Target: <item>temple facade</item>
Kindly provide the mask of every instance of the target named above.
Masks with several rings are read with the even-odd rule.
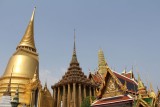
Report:
[[[74,46],[72,58],[68,70],[64,75],[60,81],[52,86],[53,91],[53,95],[54,107],[80,107],[83,100],[88,96],[95,96],[95,91],[96,85],[90,81],[87,77],[82,71],[82,70],[79,65],[79,63],[77,59],[75,44],[75,39],[74,42]]]

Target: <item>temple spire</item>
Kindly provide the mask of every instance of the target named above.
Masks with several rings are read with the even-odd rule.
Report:
[[[75,32],[75,28],[74,30],[74,42],[73,53],[72,57],[71,64],[74,63],[78,63],[77,57],[76,54],[76,49],[75,36],[76,38]]]
[[[24,35],[17,48],[17,49],[21,47],[27,47],[31,49],[33,49],[31,50],[36,52],[36,49],[34,41],[34,21],[35,11],[36,7],[35,7],[32,14],[30,21]]]
[[[98,66],[106,66],[107,64],[104,57],[104,54],[101,48],[98,52]]]
[[[75,28],[74,30],[74,54],[76,54],[76,48],[75,41],[76,37],[75,32]]]
[[[108,66],[105,60],[104,54],[101,48],[98,52],[98,70],[99,68],[98,72],[105,78],[105,74],[106,76]]]

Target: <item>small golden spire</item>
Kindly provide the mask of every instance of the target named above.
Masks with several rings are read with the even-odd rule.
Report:
[[[124,89],[127,90],[127,81],[125,79],[124,85]]]
[[[150,83],[150,89],[149,96],[153,98],[156,98],[156,95],[153,88],[152,83]]]
[[[154,92],[154,90],[151,82],[150,84],[150,90]]]
[[[45,86],[43,86],[47,88],[47,82],[45,82]]]
[[[126,74],[126,71],[127,67],[125,67],[125,68],[122,72],[122,74]]]
[[[44,91],[47,91],[47,82],[45,82]]]
[[[74,30],[74,45],[72,58],[71,63],[78,63],[77,57],[76,54],[76,49],[75,36],[76,38],[75,32],[75,28]]]
[[[34,51],[36,51],[36,49],[34,41],[34,21],[35,11],[36,7],[35,7],[32,14],[30,21],[24,35],[17,48],[24,47],[22,46],[27,47],[33,48],[31,49]]]
[[[141,80],[139,73],[138,76],[138,90],[139,98],[148,98],[148,94],[147,93],[146,88]]]
[[[11,76],[9,80],[9,82],[6,92],[2,95],[7,96],[11,96],[11,80],[13,71],[12,70]]]
[[[138,89],[145,89],[145,87],[142,81],[141,80],[139,73],[138,76]]]
[[[104,57],[104,54],[101,48],[98,52],[98,65],[101,66],[106,66],[107,64]]]

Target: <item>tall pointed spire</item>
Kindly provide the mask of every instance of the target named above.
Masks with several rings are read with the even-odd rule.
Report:
[[[34,19],[35,11],[36,7],[35,7],[32,14],[30,21],[24,35],[17,48],[24,47],[28,47],[32,49],[32,51],[36,51],[36,49],[34,41]]]
[[[75,36],[76,38],[75,32],[75,28],[74,30],[74,42],[73,53],[72,57],[71,64],[74,63],[78,63],[77,57],[76,54],[76,49]]]
[[[98,66],[106,66],[107,64],[104,57],[104,54],[101,48],[98,52]]]

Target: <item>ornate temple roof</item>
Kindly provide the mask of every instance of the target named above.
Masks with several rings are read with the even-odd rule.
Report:
[[[83,72],[79,65],[79,63],[77,59],[76,51],[75,40],[75,31],[74,34],[74,44],[73,53],[69,68],[68,69],[64,76],[62,76],[62,79],[57,83],[53,86],[52,87],[60,86],[65,84],[67,85],[69,83],[78,83],[86,85],[90,85],[95,86],[87,77]]]
[[[99,72],[97,72],[94,74],[90,72],[89,77],[90,80],[92,78],[95,84],[99,85],[103,82],[103,78],[100,73],[99,75]]]

